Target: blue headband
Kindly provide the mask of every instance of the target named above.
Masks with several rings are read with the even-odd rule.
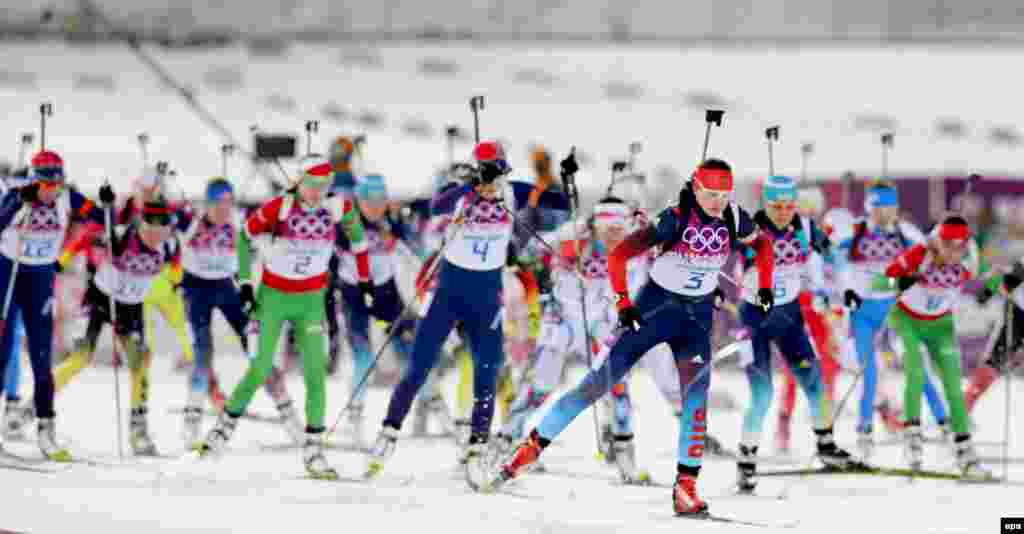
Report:
[[[763,197],[765,202],[786,201],[796,201],[798,194],[795,179],[785,176],[770,176],[765,181],[763,188]]]
[[[233,186],[227,180],[221,179],[211,180],[207,185],[206,192],[206,198],[207,202],[212,203],[218,202],[227,194],[233,193]]]
[[[362,200],[381,201],[389,200],[386,186],[383,176],[376,174],[364,175],[356,184],[355,189],[355,197]]]
[[[894,206],[898,206],[898,197],[896,189],[888,187],[877,187],[868,190],[865,202],[865,209],[869,210],[880,207]]]

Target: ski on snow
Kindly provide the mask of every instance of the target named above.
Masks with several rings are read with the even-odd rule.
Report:
[[[721,523],[742,526],[765,528],[786,529],[796,528],[800,521],[776,522],[758,521],[746,520],[733,517],[716,515],[709,512],[696,514],[678,514],[674,517],[681,519],[695,521],[701,521]]]
[[[958,480],[962,478],[960,474],[925,470],[916,470],[908,468],[890,468],[862,465],[853,466],[848,468],[822,467],[798,469],[762,471],[757,474],[761,477],[784,476],[845,475],[867,475],[946,480]]]
[[[35,459],[27,458],[5,451],[0,451],[0,469],[12,470],[45,474],[51,474],[66,471],[72,467],[71,463],[55,462],[43,459]]]

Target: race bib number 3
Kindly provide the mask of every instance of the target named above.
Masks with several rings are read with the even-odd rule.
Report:
[[[704,278],[706,273],[698,272],[691,272],[687,274],[687,282],[682,288],[691,291],[696,291],[701,289],[704,282]]]

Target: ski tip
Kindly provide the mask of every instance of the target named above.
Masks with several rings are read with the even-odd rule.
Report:
[[[70,452],[65,449],[62,449],[47,457],[51,461],[61,463],[70,463],[74,461],[74,459],[70,453]]]
[[[368,466],[366,471],[362,477],[367,480],[371,479],[375,477],[381,473],[383,469],[383,465],[375,462],[371,462]]]

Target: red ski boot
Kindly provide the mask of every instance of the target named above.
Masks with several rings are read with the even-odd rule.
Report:
[[[673,488],[673,508],[677,516],[688,515],[702,515],[708,513],[708,505],[697,495],[697,477],[687,473],[678,473],[676,481]]]
[[[509,480],[523,473],[528,467],[536,462],[544,448],[551,442],[540,436],[536,429],[533,429],[527,439],[517,447],[510,461],[509,461],[501,467],[495,480],[493,480],[488,489],[495,490]]]

